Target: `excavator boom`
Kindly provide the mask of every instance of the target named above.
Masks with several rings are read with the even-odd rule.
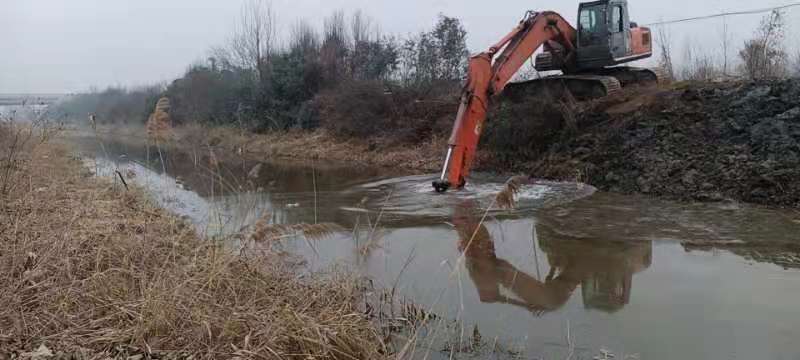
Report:
[[[563,54],[566,63],[574,62],[576,31],[561,15],[550,11],[543,12],[528,12],[520,24],[500,41],[486,51],[469,58],[467,81],[463,90],[456,119],[449,141],[449,147],[440,179],[432,183],[437,192],[444,192],[453,187],[462,188],[465,184],[488,110],[490,99],[493,95],[499,94],[520,68],[534,53],[540,46],[549,41],[558,42],[565,50]]]

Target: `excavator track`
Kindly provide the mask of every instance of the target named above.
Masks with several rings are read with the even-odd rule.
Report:
[[[561,75],[560,78],[567,82],[567,86],[577,98],[582,98],[583,94],[579,90],[581,86],[589,86],[593,89],[589,91],[598,97],[613,96],[621,92],[623,85],[617,78],[611,76],[593,75]],[[595,89],[602,89],[602,95],[599,91],[595,93]]]
[[[546,94],[557,97],[565,96],[565,91],[578,100],[588,100],[612,96],[620,93],[624,87],[635,85],[663,84],[669,82],[669,78],[661,68],[644,68],[621,66],[597,70],[590,74],[555,75],[522,82],[509,83],[504,90],[504,97],[517,101],[521,101],[529,96],[539,96]]]
[[[646,68],[623,66],[617,66],[597,70],[595,73],[599,75],[615,77],[623,87],[634,85],[661,84],[669,81],[669,78],[662,68]]]
[[[563,97],[566,93],[579,100],[587,100],[613,96],[621,92],[623,85],[616,77],[610,76],[583,74],[585,75],[559,75],[546,77],[522,82],[510,83],[505,87],[503,97],[516,101],[523,101],[527,98],[533,97],[550,96],[556,98]]]
[[[669,82],[669,78],[662,68],[643,68],[628,66],[616,66],[603,69],[597,71],[598,74],[606,76],[613,76],[621,83],[623,87],[634,85],[639,85],[662,84]]]

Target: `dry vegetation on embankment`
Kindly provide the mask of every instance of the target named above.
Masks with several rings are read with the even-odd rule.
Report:
[[[3,167],[13,166],[15,190],[0,196],[0,325],[0,359],[18,357],[40,348],[86,358],[126,358],[137,355],[177,358],[309,358],[370,359],[386,357],[383,335],[358,305],[364,303],[363,292],[353,278],[338,274],[314,274],[300,277],[291,264],[269,251],[235,254],[220,245],[198,238],[190,226],[151,204],[141,192],[92,177],[77,159],[69,158],[64,147],[55,143],[25,149],[15,164],[2,163]]]
[[[205,157],[212,150],[216,156],[227,156],[240,155],[257,160],[264,160],[272,158],[306,160],[323,160],[327,161],[395,168],[404,173],[427,173],[440,171],[444,155],[447,148],[447,139],[439,136],[425,143],[406,143],[387,137],[372,139],[351,138],[333,135],[323,129],[311,131],[296,130],[258,134],[228,127],[180,126],[173,129],[169,139],[158,145],[164,148],[176,148],[188,152],[196,151],[199,155]],[[121,128],[101,127],[97,134],[106,142],[120,142],[142,147],[147,141],[143,128]],[[485,163],[485,156],[478,158],[477,163]],[[89,132],[83,136],[95,137]]]
[[[237,136],[235,130],[220,128],[210,131],[210,140],[225,149],[236,152],[241,147],[245,153],[257,156],[327,160],[379,166],[394,167],[410,172],[433,172],[440,169],[443,155],[447,147],[447,140],[443,137],[435,138],[428,142],[417,144],[399,142],[389,137],[367,140],[356,138],[346,138],[334,136],[323,130],[308,132],[295,131],[277,133],[241,135]]]

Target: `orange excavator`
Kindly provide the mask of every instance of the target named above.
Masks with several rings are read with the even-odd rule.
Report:
[[[514,87],[545,88],[557,85],[563,86],[577,99],[609,96],[632,84],[660,81],[660,76],[656,70],[623,66],[618,65],[650,57],[652,53],[652,35],[648,28],[638,26],[629,20],[627,0],[602,0],[579,4],[577,30],[559,14],[551,11],[539,12],[529,11],[517,27],[486,51],[471,57],[468,66],[467,82],[463,90],[441,177],[432,184],[436,192],[445,192],[453,187],[460,189],[464,187],[492,97],[500,94],[517,72],[539,48],[543,46],[543,51],[535,57],[535,68],[539,71],[561,71],[562,75],[545,77],[527,82],[514,84]]]

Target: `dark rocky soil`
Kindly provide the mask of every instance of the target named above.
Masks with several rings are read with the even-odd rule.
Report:
[[[713,201],[733,200],[759,204],[793,207],[800,207],[800,79],[775,81],[739,83],[678,83],[663,89],[633,89],[620,98],[604,100],[591,105],[577,115],[577,127],[560,131],[560,136],[550,137],[545,149],[534,162],[524,166],[536,177],[564,179],[578,177],[603,190],[625,193],[641,193],[684,200]]]

